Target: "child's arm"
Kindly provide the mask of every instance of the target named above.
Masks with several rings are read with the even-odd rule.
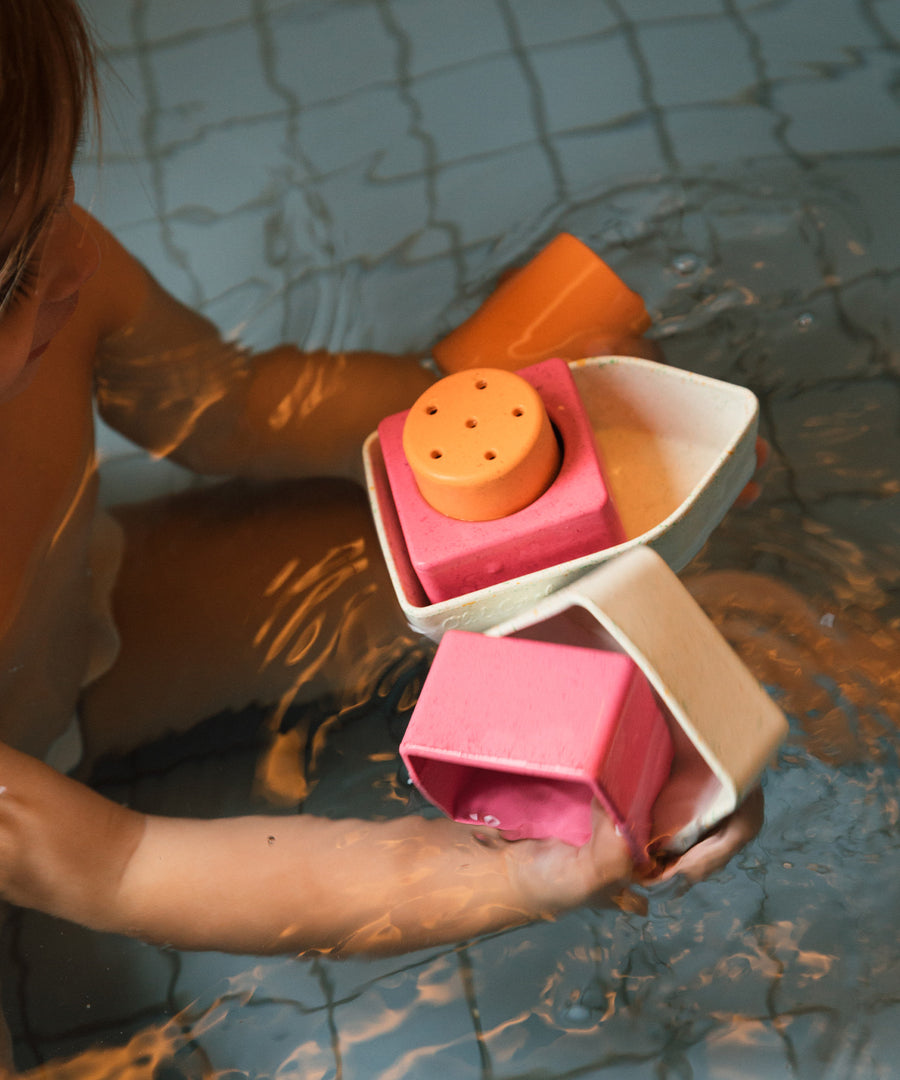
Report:
[[[348,954],[397,953],[454,942],[559,913],[596,899],[627,877],[631,866],[624,845],[604,816],[591,842],[580,850],[559,842],[505,842],[491,838],[480,841],[475,831],[445,819],[402,818],[379,823],[298,816],[192,821],[151,818],[124,875],[121,890],[123,912],[132,920],[127,929],[145,939],[166,941],[181,947],[260,953],[317,950]]]
[[[146,271],[102,226],[83,211],[77,211],[101,248],[100,268],[82,290],[78,318],[97,327],[96,373],[98,405],[105,420],[127,437],[158,454],[164,454],[199,472],[218,475],[298,476],[359,475],[361,443],[385,416],[408,407],[435,378],[413,359],[374,352],[306,353],[288,344],[251,356],[237,345],[223,341],[217,328],[207,319],[176,301]]]
[[[304,817],[249,817],[225,820],[183,820],[144,816],[114,804],[50,768],[9,748],[0,747],[0,772],[8,781],[0,796],[0,879],[4,899],[99,929],[184,948],[256,953],[293,953],[311,949],[341,953],[396,953],[457,941],[551,915],[595,900],[630,874],[626,845],[598,809],[593,839],[579,850],[559,842],[505,842],[448,821],[410,817],[382,823]]]

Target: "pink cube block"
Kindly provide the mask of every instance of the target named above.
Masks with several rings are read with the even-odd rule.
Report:
[[[487,521],[462,521],[448,517],[431,507],[420,493],[402,448],[402,434],[407,412],[392,415],[380,423],[378,433],[386,471],[409,560],[429,600],[434,603],[459,596],[625,542],[625,534],[605,482],[594,435],[566,362],[553,358],[517,372],[538,391],[563,448],[560,471],[548,489],[530,505],[503,518]]]
[[[614,652],[514,638],[495,638],[464,631],[447,631],[441,642],[399,750],[413,781],[427,799],[456,821],[498,827],[515,839],[555,837],[579,846],[591,836],[591,802],[596,797],[629,838],[635,859],[646,861],[652,806],[669,773],[673,750],[667,722],[646,678],[629,656]]]

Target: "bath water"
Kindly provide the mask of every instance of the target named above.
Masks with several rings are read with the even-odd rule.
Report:
[[[6,947],[15,978],[3,980],[20,1062],[40,1076],[359,1078],[526,1078],[871,1080],[896,1076],[900,1041],[900,864],[898,860],[900,679],[900,172],[896,80],[900,20],[892,3],[836,0],[699,0],[676,6],[649,0],[543,5],[516,0],[446,6],[436,0],[234,1],[219,6],[90,0],[109,58],[130,90],[111,80],[103,172],[84,164],[81,194],[171,289],[255,345],[290,338],[318,346],[422,350],[472,310],[502,272],[565,228],[591,244],[647,301],[667,363],[750,387],[773,451],[758,503],[731,511],[682,578],[790,718],[792,734],[765,777],[765,827],[725,870],[691,889],[677,881],[638,893],[628,910],[591,910],[457,947],[373,962],[185,955],[103,938],[27,914],[14,920]],[[397,775],[396,673],[357,707],[307,720],[315,737],[294,741],[312,813],[392,815],[418,808]],[[110,792],[159,812],[230,812],[267,806],[258,778],[259,746],[208,736],[207,744],[150,752],[108,783]],[[110,491],[148,468],[105,433]]]

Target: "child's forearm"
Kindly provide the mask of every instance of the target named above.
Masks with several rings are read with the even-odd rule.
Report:
[[[0,788],[0,890],[5,900],[92,927],[182,947],[260,953],[340,949],[347,951],[400,951],[522,921],[528,917],[510,882],[502,853],[478,844],[469,833],[446,822],[413,818],[382,824],[301,817],[251,817],[217,820],[193,820],[146,817],[123,808],[30,757],[0,745],[0,772],[8,783]]]
[[[212,821],[187,821],[151,818],[122,878],[118,907],[123,924],[109,928],[179,947],[256,953],[330,951],[342,955],[360,953],[397,953],[454,942],[549,916],[602,898],[629,877],[631,866],[626,846],[604,814],[597,808],[593,839],[580,850],[556,841],[507,842],[446,820],[410,817],[379,823],[306,817],[257,817]]]
[[[579,850],[557,842],[505,842],[448,821],[411,817],[380,823],[307,817],[251,817],[217,820],[187,820],[145,816],[117,805],[25,755],[0,746],[0,773],[8,780],[0,795],[0,890],[6,900],[92,927],[184,948],[256,953],[290,953],[315,950],[349,953],[398,953],[460,940],[554,914],[597,898],[628,875],[630,867],[625,845],[599,811],[592,841]]]
[[[123,878],[118,907],[124,924],[110,927],[144,939],[168,943],[181,948],[254,953],[296,953],[313,950],[339,953],[398,953],[444,943],[527,921],[538,914],[517,889],[502,851],[481,846],[471,835],[448,822],[410,818],[384,823],[302,817],[251,817],[213,821],[193,821],[152,818]]]

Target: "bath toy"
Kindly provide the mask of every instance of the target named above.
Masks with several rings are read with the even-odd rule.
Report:
[[[673,751],[667,725],[646,678],[628,655],[592,648],[450,630],[442,639],[401,744],[401,753],[413,781],[427,798],[455,820],[500,828],[509,839],[557,837],[579,847],[591,837],[592,801],[596,796],[628,838],[635,858],[644,862],[649,842],[651,808],[669,772]]]
[[[603,477],[624,532],[619,543],[561,559],[541,569],[519,570],[514,576],[439,600],[431,599],[420,581],[406,545],[400,512],[388,474],[381,429],[369,435],[363,450],[368,492],[379,540],[399,602],[411,627],[437,641],[447,629],[484,630],[531,607],[534,603],[630,549],[648,544],[676,571],[688,563],[726,513],[754,472],[758,405],[755,395],[744,388],[640,358],[613,356],[568,362],[568,369],[603,464]],[[519,373],[523,377],[539,368],[532,366]],[[397,448],[402,449],[400,433],[395,433]]]
[[[640,337],[648,328],[651,321],[643,302],[590,248],[569,233],[560,233],[528,263],[506,275],[495,290],[468,319],[432,347],[433,355],[441,370],[448,373],[486,366],[514,371],[552,356],[572,360],[591,355],[599,338],[618,340]]]
[[[424,394],[407,414],[403,427],[403,450],[424,501],[444,515],[464,521],[486,521],[508,516],[530,505],[550,486],[559,471],[561,454],[544,402],[532,382],[512,373],[488,368],[458,373],[443,379]]]
[[[653,835],[664,849],[681,853],[735,808],[758,779],[788,732],[786,719],[661,557],[647,546],[638,546],[486,632],[487,637],[520,639],[603,650],[615,649],[632,659],[651,685],[667,722],[673,746],[672,768],[653,809]]]
[[[625,535],[605,482],[596,441],[567,364],[555,358],[524,369],[521,374],[486,368],[459,372],[437,382],[408,411],[386,418],[377,428],[385,469],[401,535],[395,539],[430,602],[445,601],[624,542]]]

